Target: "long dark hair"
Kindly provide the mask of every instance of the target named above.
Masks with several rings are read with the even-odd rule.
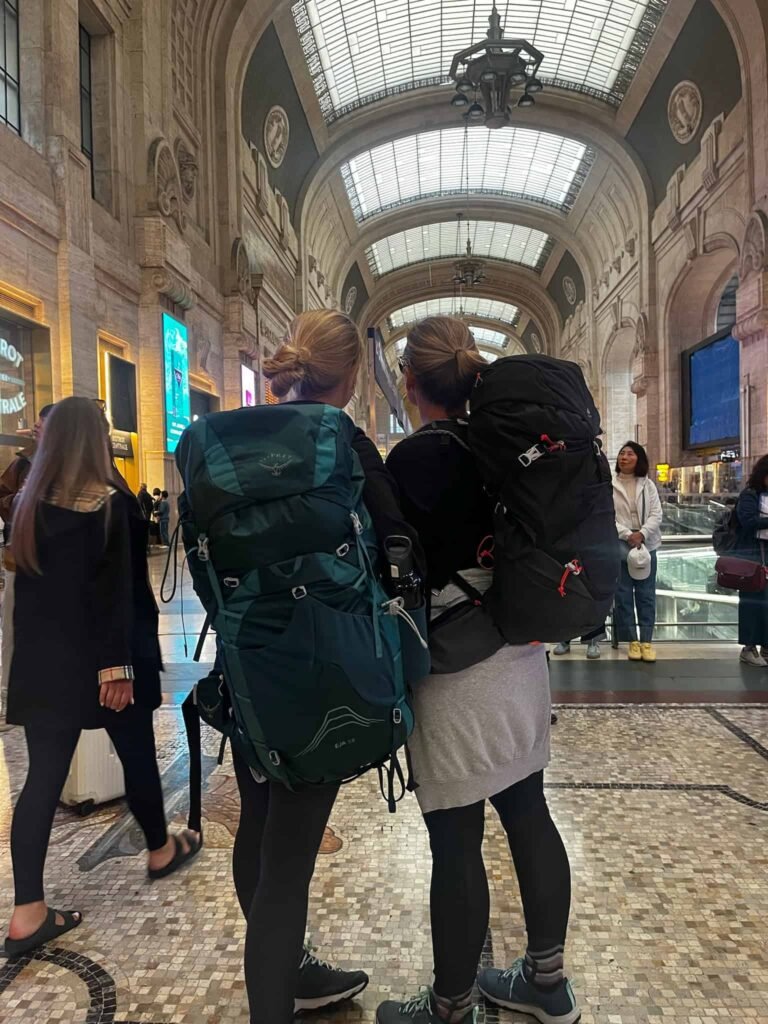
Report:
[[[766,490],[766,478],[768,478],[768,453],[758,460],[754,467],[747,483],[747,487],[755,491],[759,494]]]
[[[620,474],[619,456],[622,450],[629,447],[637,456],[637,462],[634,475],[637,477],[648,477],[650,468],[648,456],[644,448],[634,441],[628,441],[620,447],[615,469],[616,475]]]
[[[45,431],[37,449],[29,475],[14,507],[12,549],[15,562],[27,574],[40,574],[36,535],[36,517],[39,504],[47,499],[55,489],[65,505],[75,500],[83,490],[91,488],[108,493],[112,472],[103,412],[90,399],[73,397],[62,400],[53,409],[48,418]]]

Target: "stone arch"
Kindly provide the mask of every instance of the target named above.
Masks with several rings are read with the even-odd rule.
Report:
[[[604,449],[610,461],[614,461],[622,445],[627,441],[636,437],[637,419],[637,397],[632,388],[634,377],[637,332],[635,326],[631,323],[624,323],[614,332],[607,345],[603,356],[601,379],[602,403],[602,422],[604,434]]]

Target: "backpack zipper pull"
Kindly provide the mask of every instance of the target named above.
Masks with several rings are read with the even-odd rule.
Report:
[[[350,516],[352,520],[355,532],[359,537],[363,532],[363,526],[361,520],[356,512],[352,512]]]

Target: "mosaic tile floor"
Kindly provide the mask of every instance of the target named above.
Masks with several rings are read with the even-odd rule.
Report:
[[[554,763],[548,777],[550,802],[572,858],[575,891],[568,964],[587,1024],[707,1024],[718,1020],[768,1024],[768,707],[564,708],[554,734]],[[87,917],[83,927],[29,963],[0,965],[0,1019],[5,1024],[247,1024],[240,964],[243,929],[232,890],[229,861],[238,806],[231,766],[213,767],[206,794],[207,846],[199,861],[183,876],[155,886],[145,883],[139,837],[121,805],[106,807],[84,821],[64,809],[57,815],[48,871],[49,894],[59,905],[81,907]],[[335,1024],[370,1024],[380,999],[412,993],[429,980],[428,846],[414,800],[391,818],[370,779],[346,788],[334,812],[313,886],[310,924],[315,942],[338,962],[368,968],[373,983],[360,1001],[319,1020]],[[501,829],[494,820],[487,831],[486,855],[493,896],[491,931],[484,958],[505,964],[519,954],[524,942],[518,895]],[[0,915],[6,916],[10,900],[10,868],[7,845],[11,793],[18,787],[24,761],[22,738],[17,730],[0,737]],[[157,727],[169,808],[183,822],[185,755],[178,710],[171,705],[158,712]],[[480,1020],[525,1021],[513,1015],[482,1011]],[[205,765],[214,766],[215,736],[210,735]]]
[[[553,665],[553,687],[568,700],[555,731],[547,795],[571,856],[575,892],[567,961],[586,1024],[768,1024],[768,708],[749,689],[765,685],[752,676],[744,682],[733,670],[734,648],[711,650],[708,661],[722,664],[722,681],[707,687],[686,661],[688,651],[676,646],[670,669],[640,668],[652,682],[664,670],[672,681],[658,685],[700,702],[676,706],[642,705],[644,690],[631,691],[633,666],[621,665],[573,680]],[[52,902],[84,911],[84,926],[30,961],[0,962],[0,1023],[13,1024],[248,1024],[240,965],[244,929],[232,888],[230,858],[238,807],[232,767],[215,765],[216,736],[206,738],[206,850],[188,872],[165,883],[147,884],[139,834],[121,804],[107,806],[85,820],[62,808],[54,826],[47,881]],[[359,1000],[331,1014],[305,1018],[318,1024],[372,1024],[378,1001],[410,995],[430,980],[431,958],[428,915],[429,847],[414,799],[390,817],[371,778],[345,788],[332,816],[312,889],[310,929],[324,956],[370,971],[372,984]],[[185,659],[178,599],[163,611],[161,630],[167,663],[166,702],[155,720],[168,810],[178,825],[184,824],[186,758],[178,702],[200,671]],[[502,831],[490,811],[485,853],[492,892],[492,920],[483,962],[510,963],[525,946],[519,897]],[[0,920],[10,912],[11,888],[8,837],[11,805],[24,769],[23,736],[17,730],[0,736]],[[481,1008],[479,1023],[521,1024],[531,1019]],[[200,624],[200,615],[190,602],[185,620],[191,638]],[[720,690],[731,691],[739,703],[711,704]],[[578,695],[595,687],[584,707]],[[614,692],[630,695],[611,707]]]

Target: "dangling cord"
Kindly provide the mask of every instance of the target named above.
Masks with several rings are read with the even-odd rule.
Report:
[[[178,570],[177,554],[179,534],[181,524],[177,523],[169,544],[165,567],[160,590],[160,598],[163,604],[167,604],[171,602],[175,596],[177,584]],[[171,593],[167,598],[165,595],[165,590],[171,565],[173,562],[173,580]]]
[[[417,637],[423,649],[428,650],[429,646],[427,641],[423,637],[416,622],[403,606],[400,599],[396,598],[391,601],[387,602],[385,606],[389,614],[395,616],[402,618]]]
[[[383,650],[377,604],[375,571],[366,547],[362,537],[362,528],[358,517],[354,511],[351,515],[355,532],[355,537],[361,563],[367,568],[370,581],[370,595],[372,610],[372,621],[374,633],[376,658],[382,658]]]

